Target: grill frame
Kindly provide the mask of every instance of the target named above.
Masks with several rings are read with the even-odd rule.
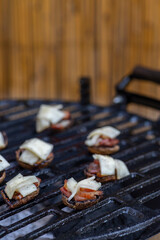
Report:
[[[126,104],[135,99],[124,97],[124,92],[117,90],[118,94],[122,94],[118,103],[104,107],[89,104],[89,97],[80,103],[72,102],[32,100],[5,100],[0,102],[0,110],[1,130],[6,131],[9,139],[9,146],[0,152],[11,163],[11,167],[6,171],[7,175],[6,180],[0,187],[0,190],[3,189],[6,182],[20,172],[25,175],[32,174],[32,171],[21,169],[15,159],[15,149],[27,139],[34,137],[38,137],[54,144],[55,158],[50,166],[44,169],[36,170],[34,174],[42,178],[41,190],[39,195],[32,201],[16,209],[10,210],[0,197],[0,237],[5,239],[8,237],[15,239],[36,239],[49,232],[53,233],[57,239],[139,239],[145,239],[159,232],[160,232],[160,209],[155,199],[160,199],[160,191],[158,187],[160,180],[159,172],[160,168],[160,120],[153,121],[126,111]],[[121,129],[120,142],[121,148],[119,152],[112,156],[125,161],[131,172],[131,175],[125,178],[115,182],[110,182],[103,185],[104,197],[99,203],[85,210],[66,212],[62,203],[59,189],[63,184],[64,178],[74,177],[78,180],[84,178],[83,171],[87,164],[93,160],[84,145],[84,141],[88,133],[93,129],[105,125],[111,125]],[[35,131],[35,116],[39,106],[41,103],[52,104],[57,104],[62,103],[66,109],[71,111],[74,119],[74,124],[71,128],[59,133],[48,130],[38,134]],[[20,230],[50,215],[52,216],[52,220],[43,221],[44,225],[28,232],[22,236],[16,237],[12,235],[18,230]],[[21,219],[14,220],[13,223],[6,225],[5,221],[22,212]],[[30,215],[26,216],[24,214],[27,209],[31,209]],[[81,93],[84,99],[83,89],[81,89]],[[125,123],[130,124],[125,128]],[[80,82],[84,85],[84,80]]]

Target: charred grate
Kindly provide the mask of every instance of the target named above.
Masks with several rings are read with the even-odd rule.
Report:
[[[144,239],[160,231],[160,207],[159,203],[160,199],[160,177],[159,173],[160,169],[160,124],[127,112],[118,104],[103,108],[98,106],[92,105],[83,106],[77,103],[69,102],[62,103],[66,109],[70,110],[74,119],[74,125],[65,132],[55,133],[48,131],[38,134],[35,131],[35,117],[39,106],[42,101],[2,101],[0,106],[1,130],[6,131],[9,139],[9,146],[0,153],[12,164],[7,171],[6,182],[19,172],[23,174],[31,174],[31,171],[20,168],[15,160],[15,151],[24,140],[35,136],[54,144],[55,159],[50,167],[35,172],[42,180],[41,189],[40,194],[32,201],[16,209],[10,211],[0,196],[0,239],[36,239],[43,236],[49,239],[87,239]],[[72,209],[69,213],[62,203],[59,189],[63,184],[64,179],[72,176],[78,180],[84,177],[83,173],[84,167],[92,160],[91,156],[84,145],[84,141],[89,131],[97,127],[106,125],[107,124],[114,126],[121,130],[121,150],[114,156],[125,161],[131,171],[131,175],[119,181],[103,185],[104,197],[102,201],[88,209],[77,212]],[[55,101],[47,101],[48,104],[56,104],[61,102]],[[5,181],[0,189],[4,189]],[[149,227],[150,231],[146,232]]]

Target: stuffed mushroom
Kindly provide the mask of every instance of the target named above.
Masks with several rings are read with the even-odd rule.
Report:
[[[18,162],[21,167],[26,168],[31,170],[38,169],[46,167],[53,161],[54,157],[54,155],[52,151],[53,149],[53,145],[49,143],[47,143],[37,138],[32,138],[34,139],[27,140],[24,142],[16,152],[16,158]]]

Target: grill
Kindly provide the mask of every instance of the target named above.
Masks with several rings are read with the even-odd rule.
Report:
[[[6,131],[9,139],[9,146],[0,153],[12,164],[7,171],[6,182],[20,172],[25,175],[31,175],[31,171],[20,168],[15,160],[15,151],[25,140],[33,137],[37,137],[54,144],[54,148],[55,158],[50,167],[35,171],[34,174],[42,179],[40,194],[32,201],[16,209],[10,210],[0,195],[0,239],[54,239],[101,239],[145,239],[160,232],[160,151],[160,121],[152,121],[126,111],[126,105],[130,102],[139,102],[160,109],[160,105],[159,100],[149,99],[142,96],[130,93],[125,90],[126,85],[134,78],[152,80],[159,83],[157,73],[141,68],[137,68],[130,76],[125,77],[117,87],[117,96],[113,105],[104,107],[88,104],[89,84],[88,79],[81,80],[81,94],[82,98],[81,103],[72,102],[50,101],[42,101],[47,104],[55,104],[62,103],[65,109],[71,111],[74,121],[74,125],[69,129],[60,133],[54,133],[48,130],[38,135],[35,131],[35,117],[39,106],[43,102],[39,100],[17,101],[4,100],[0,104],[1,131]],[[83,171],[92,158],[84,145],[84,141],[88,133],[95,128],[107,125],[111,125],[121,130],[120,141],[120,151],[112,156],[122,160],[126,163],[132,175],[115,182],[110,182],[103,185],[104,197],[99,203],[87,209],[79,211],[71,210],[64,206],[61,201],[61,195],[59,189],[63,184],[64,180],[70,177],[74,177],[77,180],[84,178]],[[5,181],[0,188],[1,191],[4,187]]]

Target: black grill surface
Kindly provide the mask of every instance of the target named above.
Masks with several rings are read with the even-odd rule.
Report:
[[[11,163],[10,167],[7,171],[6,181],[0,187],[1,191],[4,187],[6,182],[12,178],[20,172],[25,175],[33,174],[30,170],[25,170],[18,166],[15,157],[15,152],[24,141],[33,137],[37,137],[50,143],[54,144],[54,148],[55,158],[50,167],[33,172],[42,179],[40,194],[32,201],[16,209],[10,210],[0,195],[0,239],[93,239],[144,239],[160,232],[160,127],[160,122],[154,122],[136,115],[127,112],[119,103],[108,107],[101,107],[93,105],[83,106],[77,103],[54,101],[44,101],[48,104],[52,104],[63,103],[65,109],[71,111],[74,121],[74,125],[69,129],[60,133],[56,133],[48,130],[38,135],[35,131],[35,116],[42,101],[31,100],[29,101],[1,101],[0,106],[0,131],[6,131],[9,141],[9,146],[0,153]],[[92,156],[84,145],[84,141],[89,132],[95,128],[99,127],[109,125],[116,127],[121,131],[120,140],[120,151],[112,156],[122,160],[126,163],[132,175],[118,181],[107,183],[102,186],[104,193],[104,198],[97,204],[85,210],[80,211],[70,210],[61,203],[61,196],[59,188],[63,185],[65,179],[72,177],[79,181],[84,178],[83,171],[88,163],[92,161]]]

